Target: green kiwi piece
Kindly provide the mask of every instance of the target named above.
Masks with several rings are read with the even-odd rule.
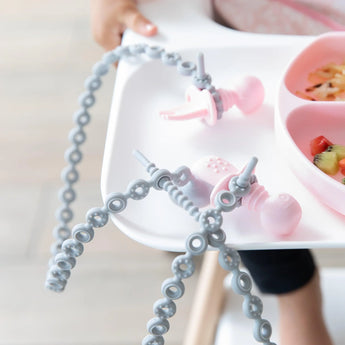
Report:
[[[333,152],[325,151],[323,152],[315,155],[314,158],[313,162],[318,168],[324,172],[329,175],[335,175],[338,171],[339,167],[338,165],[338,161],[336,152]]]
[[[326,151],[331,152],[335,152],[337,155],[337,159],[338,161],[344,158],[345,158],[345,146],[341,145],[335,145],[337,144],[329,146],[328,147],[326,150]]]

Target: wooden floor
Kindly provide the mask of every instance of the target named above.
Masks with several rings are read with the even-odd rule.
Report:
[[[72,126],[72,114],[77,108],[77,98],[83,89],[83,81],[89,74],[91,67],[101,56],[103,52],[92,40],[89,27],[89,2],[84,0],[0,0],[0,227],[0,345],[120,345],[139,344],[146,333],[146,322],[153,316],[152,303],[161,297],[160,283],[170,276],[170,264],[174,255],[145,247],[130,240],[110,224],[96,233],[95,240],[86,246],[85,253],[78,261],[65,292],[61,294],[55,294],[43,289],[52,238],[51,232],[56,223],[53,213],[59,204],[56,196],[61,184],[59,174],[64,165],[63,152],[68,146],[67,134]],[[92,122],[87,130],[88,140],[84,147],[85,158],[81,166],[81,183],[77,185],[78,201],[75,205],[76,213],[75,222],[82,222],[86,211],[92,207],[101,205],[99,184],[104,141],[115,73],[105,79],[105,84],[98,97],[98,104],[94,109]],[[186,293],[183,299],[177,302],[178,312],[171,322],[171,330],[166,338],[168,344],[181,344],[197,280],[194,276],[186,282]],[[328,251],[318,250],[317,256],[322,265],[343,264],[345,256],[341,250]]]

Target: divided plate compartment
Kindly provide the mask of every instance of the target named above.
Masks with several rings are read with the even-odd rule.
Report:
[[[296,91],[303,91],[309,86],[308,75],[317,69],[329,63],[343,64],[345,60],[345,33],[329,33],[318,37],[299,54],[293,60],[289,65],[282,79],[276,110],[276,132],[279,144],[293,171],[307,189],[323,203],[345,216],[345,186],[340,182],[344,176],[339,172],[333,176],[329,176],[313,164],[313,158],[310,152],[310,140],[322,135],[329,139],[333,144],[345,145],[345,101],[314,101],[304,99],[296,95]]]

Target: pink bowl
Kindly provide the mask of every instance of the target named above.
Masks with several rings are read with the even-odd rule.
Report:
[[[345,187],[340,181],[344,176],[340,173],[334,176],[327,175],[313,164],[313,158],[310,152],[310,141],[316,137],[323,135],[335,144],[345,145],[345,102],[324,101],[309,101],[296,96],[295,91],[304,89],[308,84],[308,74],[317,68],[331,62],[340,63],[345,60],[345,33],[330,33],[317,38],[298,55],[288,66],[281,83],[275,115],[275,124],[278,143],[292,170],[305,186],[321,201],[345,216]]]

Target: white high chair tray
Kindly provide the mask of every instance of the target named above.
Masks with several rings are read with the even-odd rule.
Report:
[[[253,155],[260,159],[255,172],[258,179],[271,195],[287,191],[298,200],[303,210],[302,219],[295,232],[290,236],[282,239],[266,233],[259,225],[258,216],[242,207],[224,215],[223,229],[227,235],[227,243],[239,249],[295,248],[310,247],[343,247],[345,243],[345,217],[320,203],[302,184],[289,169],[285,161],[284,153],[277,150],[274,129],[274,106],[280,80],[289,61],[311,41],[312,37],[247,34],[227,29],[213,22],[209,17],[204,3],[199,1],[179,2],[166,0],[148,4],[142,8],[159,27],[160,33],[157,38],[149,39],[130,33],[124,39],[124,45],[143,42],[164,47],[168,51],[180,52],[183,60],[196,62],[197,53],[201,51],[205,54],[206,72],[210,74],[215,88],[228,88],[233,80],[244,75],[255,75],[263,82],[266,94],[263,106],[254,114],[244,115],[235,107],[229,110],[215,126],[210,127],[197,120],[176,122],[163,120],[158,115],[160,110],[174,107],[183,103],[185,88],[191,84],[191,78],[181,76],[174,67],[164,65],[160,60],[146,60],[142,62],[124,61],[120,63],[116,80],[106,142],[102,173],[102,198],[112,192],[124,192],[129,182],[138,178],[149,178],[144,168],[132,155],[133,149],[138,149],[158,167],[173,171],[181,165],[191,166],[194,162],[206,155],[214,155],[224,158],[239,168],[243,167]],[[129,200],[127,209],[120,214],[111,216],[113,221],[119,229],[133,239],[151,247],[172,251],[184,251],[186,238],[190,233],[198,231],[199,226],[187,213],[172,202],[166,192],[152,190],[147,198],[140,201]]]

